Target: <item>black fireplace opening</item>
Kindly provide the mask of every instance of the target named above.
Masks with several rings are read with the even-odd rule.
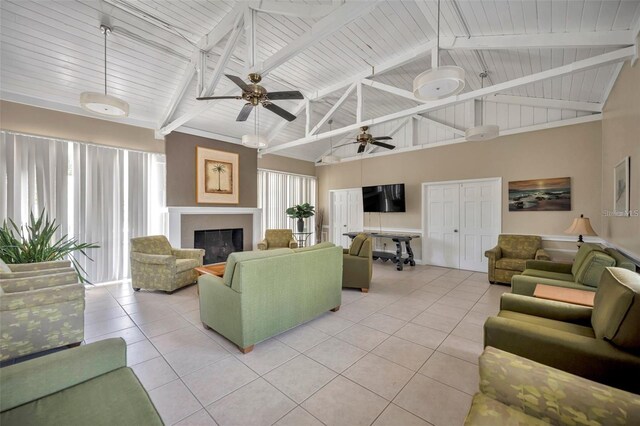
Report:
[[[204,249],[205,253],[203,263],[208,264],[222,262],[226,262],[230,253],[243,251],[243,229],[239,228],[233,229],[224,229],[198,230],[194,231],[194,247]]]

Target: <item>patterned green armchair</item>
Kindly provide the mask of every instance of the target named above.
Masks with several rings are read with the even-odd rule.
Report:
[[[480,376],[480,392],[474,396],[471,408],[466,418],[465,425],[472,426],[517,425],[602,425],[640,425],[640,396],[588,380],[488,346],[481,356],[479,364]]]
[[[193,269],[203,265],[204,249],[173,249],[165,236],[154,236],[131,238],[131,251],[130,256],[132,283],[132,287],[137,291],[141,289],[159,290],[171,293],[177,289],[196,282],[199,274]]]
[[[298,243],[293,237],[293,232],[289,229],[267,229],[265,232],[265,237],[262,241],[258,243],[258,250],[268,250],[280,248],[288,248],[293,249],[298,248]]]
[[[491,283],[499,283],[510,284],[513,276],[519,274],[525,270],[527,260],[550,260],[549,256],[542,248],[541,237],[532,235],[517,235],[501,234],[498,238],[498,245],[492,249],[485,252],[485,255],[488,259],[488,278]]]
[[[372,257],[373,241],[371,237],[361,233],[354,238],[349,249],[343,249],[343,271],[342,288],[360,288],[362,293],[367,293],[369,290],[373,269],[373,261]]]
[[[85,288],[79,281],[77,274],[67,261],[20,264],[0,266],[0,362],[54,348],[79,345],[84,338],[84,326]]]

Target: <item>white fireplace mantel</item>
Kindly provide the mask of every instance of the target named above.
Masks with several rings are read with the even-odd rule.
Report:
[[[256,249],[263,233],[261,227],[261,208],[233,207],[168,207],[169,221],[169,241],[173,247],[180,247],[181,243],[181,221],[182,215],[252,215],[252,219],[253,233],[252,238],[254,249]]]

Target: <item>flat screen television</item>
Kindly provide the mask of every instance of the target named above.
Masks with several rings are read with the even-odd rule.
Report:
[[[362,188],[363,198],[363,204],[364,212],[406,212],[405,199],[404,184],[391,184],[387,185],[368,186]]]

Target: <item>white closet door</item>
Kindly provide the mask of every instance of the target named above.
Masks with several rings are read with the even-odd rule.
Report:
[[[481,181],[460,184],[460,269],[479,271],[487,271],[488,264],[483,252],[495,246],[500,227],[499,218],[500,199],[499,188],[495,181]]]
[[[347,226],[348,232],[362,232],[364,227],[364,222],[363,201],[362,190],[357,189],[355,190],[348,190],[347,195],[348,213]]]
[[[350,246],[350,238],[342,234],[348,232],[358,232],[363,231],[363,206],[362,193],[361,189],[347,189],[343,190],[331,191],[331,214],[330,221],[332,240],[334,244],[340,245],[346,248]]]
[[[459,199],[459,184],[444,184],[442,185],[431,185],[426,187],[427,228],[426,253],[425,259],[428,264],[453,268],[459,268]]]

